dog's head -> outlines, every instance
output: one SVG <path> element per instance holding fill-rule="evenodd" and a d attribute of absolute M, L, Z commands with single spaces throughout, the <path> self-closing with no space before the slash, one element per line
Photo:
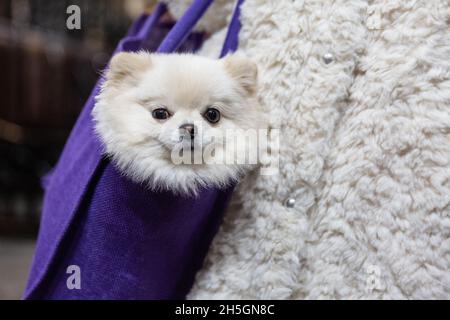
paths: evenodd
<path fill-rule="evenodd" d="M 185 192 L 193 192 L 203 185 L 223 186 L 235 179 L 247 168 L 249 164 L 226 163 L 227 159 L 235 159 L 236 155 L 231 153 L 246 152 L 240 148 L 229 148 L 231 133 L 244 130 L 264 128 L 264 121 L 255 97 L 257 85 L 257 69 L 255 64 L 246 58 L 230 56 L 217 60 L 186 54 L 176 54 L 166 55 L 142 53 L 121 53 L 112 58 L 105 81 L 93 112 L 96 123 L 96 130 L 104 143 L 106 151 L 119 165 L 124 171 L 137 180 L 149 182 L 152 187 Z"/>

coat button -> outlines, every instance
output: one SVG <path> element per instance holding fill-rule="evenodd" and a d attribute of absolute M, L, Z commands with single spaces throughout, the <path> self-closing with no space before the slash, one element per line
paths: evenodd
<path fill-rule="evenodd" d="M 323 60 L 325 64 L 329 64 L 333 62 L 334 61 L 334 57 L 332 53 L 325 53 L 322 57 Z"/>
<path fill-rule="evenodd" d="M 284 201 L 286 202 L 284 203 L 287 208 L 293 208 L 295 206 L 296 200 L 293 198 L 288 198 Z"/>

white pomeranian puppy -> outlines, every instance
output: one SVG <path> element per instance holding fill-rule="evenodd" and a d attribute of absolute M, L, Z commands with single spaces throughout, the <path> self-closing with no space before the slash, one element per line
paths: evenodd
<path fill-rule="evenodd" d="M 223 188 L 236 181 L 249 170 L 255 167 L 258 161 L 252 161 L 251 156 L 258 152 L 257 135 L 252 134 L 266 129 L 266 121 L 256 98 L 257 80 L 257 66 L 247 58 L 230 55 L 222 59 L 211 59 L 189 54 L 152 54 L 145 52 L 137 53 L 120 53 L 114 56 L 107 71 L 105 80 L 93 111 L 96 131 L 104 145 L 105 152 L 120 169 L 125 174 L 135 181 L 144 183 L 154 190 L 171 190 L 178 194 L 196 195 L 200 188 Z"/>

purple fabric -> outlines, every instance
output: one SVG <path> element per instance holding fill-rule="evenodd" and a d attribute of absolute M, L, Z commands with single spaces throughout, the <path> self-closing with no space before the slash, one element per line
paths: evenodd
<path fill-rule="evenodd" d="M 140 185 L 132 182 L 116 171 L 116 167 L 101 155 L 101 145 L 93 133 L 91 112 L 98 89 L 98 85 L 93 91 L 82 112 L 69 138 L 58 163 L 47 181 L 41 224 L 35 255 L 24 298 L 29 299 L 165 299 L 184 298 L 191 287 L 196 273 L 200 267 L 211 241 L 219 226 L 233 188 L 225 190 L 206 189 L 201 191 L 198 198 L 185 198 L 176 196 L 170 192 L 152 192 Z M 159 28 L 158 20 L 165 11 L 164 5 L 158 5 L 151 17 L 138 19 L 124 40 L 120 42 L 116 51 L 135 51 L 144 48 L 156 47 L 155 33 Z M 211 1 L 196 0 L 163 42 L 161 50 L 165 52 L 175 50 L 186 37 Z M 69 275 L 65 272 L 69 265 L 78 265 L 81 270 L 81 289 L 67 289 L 66 282 Z M 227 41 L 224 46 L 226 51 L 236 49 L 236 43 Z M 191 48 L 198 47 L 199 39 L 190 35 L 187 42 L 197 42 Z M 153 46 L 149 46 L 148 38 L 152 38 Z M 237 35 L 239 28 L 232 28 Z M 172 37 L 181 42 L 172 41 Z"/>
<path fill-rule="evenodd" d="M 237 1 L 227 33 L 224 44 L 221 51 L 220 57 L 224 56 L 230 52 L 234 52 L 238 46 L 238 36 L 241 25 L 239 17 L 240 17 L 240 9 L 242 4 L 245 0 L 237 0 Z"/>
<path fill-rule="evenodd" d="M 157 52 L 166 53 L 170 53 L 175 51 L 186 38 L 195 24 L 200 19 L 211 4 L 214 0 L 195 0 L 192 5 L 188 8 L 186 12 L 177 24 L 173 28 L 168 35 L 163 41 L 159 47 Z"/>

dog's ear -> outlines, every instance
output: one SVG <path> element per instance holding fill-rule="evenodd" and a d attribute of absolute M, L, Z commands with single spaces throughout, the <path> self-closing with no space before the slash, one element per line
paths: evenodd
<path fill-rule="evenodd" d="M 254 62 L 247 58 L 239 56 L 233 55 L 228 55 L 223 58 L 223 62 L 226 70 L 231 76 L 232 78 L 236 80 L 239 84 L 248 94 L 253 95 L 256 93 L 257 85 L 257 81 L 258 73 L 257 66 Z"/>
<path fill-rule="evenodd" d="M 150 54 L 138 53 L 122 52 L 114 55 L 110 62 L 108 70 L 106 74 L 106 79 L 110 82 L 117 85 L 121 83 L 125 80 L 131 80 L 131 83 L 136 83 L 142 73 L 150 68 L 152 64 L 152 60 Z"/>

